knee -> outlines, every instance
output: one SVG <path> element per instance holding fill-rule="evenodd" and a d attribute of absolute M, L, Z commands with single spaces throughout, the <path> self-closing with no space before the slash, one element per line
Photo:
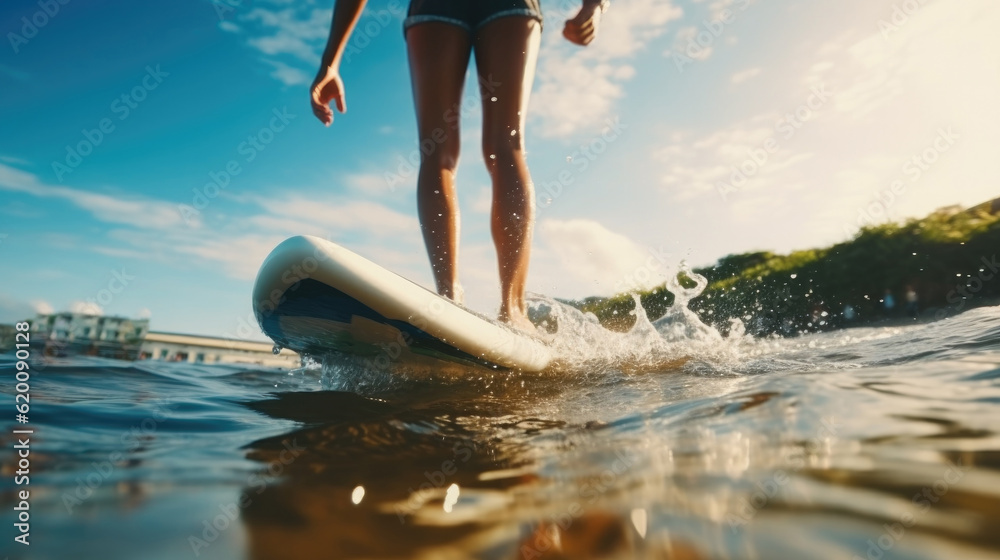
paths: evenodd
<path fill-rule="evenodd" d="M 439 138 L 430 137 L 421 140 L 419 149 L 421 165 L 431 169 L 453 171 L 457 168 L 459 157 L 459 143 L 448 138 L 439 139 Z"/>
<path fill-rule="evenodd" d="M 506 129 L 498 133 L 483 136 L 483 156 L 488 169 L 492 172 L 503 166 L 508 166 L 524 159 L 524 150 L 521 129 Z"/>

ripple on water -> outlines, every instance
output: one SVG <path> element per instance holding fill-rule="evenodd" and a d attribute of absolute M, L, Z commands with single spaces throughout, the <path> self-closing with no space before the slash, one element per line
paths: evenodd
<path fill-rule="evenodd" d="M 295 371 L 82 360 L 54 361 L 34 377 L 33 506 L 39 558 L 180 558 L 194 554 L 191 538 L 204 540 L 203 557 L 261 559 L 447 557 L 522 558 L 641 557 L 660 558 L 865 558 L 873 542 L 884 558 L 985 558 L 1000 555 L 1000 435 L 1000 309 L 979 309 L 932 324 L 838 331 L 786 339 L 752 339 L 733 326 L 726 337 L 678 310 L 652 322 L 638 308 L 636 326 L 627 333 L 609 333 L 587 316 L 550 299 L 534 299 L 559 327 L 552 342 L 560 353 L 557 367 L 540 375 L 478 371 L 466 378 L 409 376 L 370 371 L 342 358 L 322 357 Z M 1 500 L 12 507 L 12 477 L 3 478 Z M 4 473 L 16 470 L 8 455 L 1 460 Z M 205 526 L 222 516 L 215 538 Z"/>

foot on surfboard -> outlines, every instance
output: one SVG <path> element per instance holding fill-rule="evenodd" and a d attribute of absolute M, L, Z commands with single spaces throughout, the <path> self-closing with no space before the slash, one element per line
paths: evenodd
<path fill-rule="evenodd" d="M 526 315 L 522 314 L 510 314 L 500 313 L 499 320 L 508 325 L 528 334 L 537 336 L 539 333 L 534 324 L 530 321 Z"/>

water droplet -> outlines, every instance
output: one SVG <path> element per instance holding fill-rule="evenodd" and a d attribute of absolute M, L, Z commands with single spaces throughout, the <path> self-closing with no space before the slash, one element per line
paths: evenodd
<path fill-rule="evenodd" d="M 440 194 L 440 191 L 439 190 L 435 190 L 434 193 L 436 194 Z"/>
<path fill-rule="evenodd" d="M 567 156 L 566 159 L 567 163 L 572 162 L 572 156 Z"/>
<path fill-rule="evenodd" d="M 450 513 L 457 502 L 460 494 L 460 487 L 454 483 L 448 487 L 444 501 L 443 508 L 446 513 Z"/>
<path fill-rule="evenodd" d="M 365 490 L 363 486 L 359 485 L 360 486 L 356 486 L 352 492 L 351 500 L 355 505 L 359 504 L 362 500 L 365 494 Z"/>
<path fill-rule="evenodd" d="M 493 102 L 496 102 L 497 101 L 497 97 L 493 96 L 495 97 L 491 97 L 491 101 Z"/>
<path fill-rule="evenodd" d="M 790 277 L 791 279 L 795 279 L 797 278 L 797 274 L 791 274 Z"/>
<path fill-rule="evenodd" d="M 495 154 L 490 154 L 489 158 L 492 160 L 495 160 L 496 158 Z"/>
<path fill-rule="evenodd" d="M 275 344 L 272 349 L 272 353 L 275 355 L 281 354 L 280 353 L 283 348 L 279 345 Z"/>
<path fill-rule="evenodd" d="M 517 135 L 516 134 L 516 130 L 511 130 L 511 131 L 510 135 L 513 136 Z"/>

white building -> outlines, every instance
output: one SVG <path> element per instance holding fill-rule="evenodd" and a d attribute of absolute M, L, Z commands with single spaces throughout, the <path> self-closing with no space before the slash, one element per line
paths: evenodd
<path fill-rule="evenodd" d="M 139 355 L 140 359 L 212 364 L 213 363 L 226 363 L 251 364 L 275 367 L 295 368 L 301 366 L 301 360 L 298 354 L 288 349 L 283 349 L 276 355 L 272 353 L 273 343 L 160 332 L 151 332 L 146 335 Z"/>
<path fill-rule="evenodd" d="M 110 358 L 131 360 L 138 356 L 139 346 L 148 332 L 149 320 L 71 312 L 40 314 L 31 322 L 32 340 L 42 342 L 44 354 L 57 356 L 78 355 L 90 355 Z"/>
<path fill-rule="evenodd" d="M 295 368 L 301 366 L 301 358 L 294 352 L 284 348 L 278 355 L 273 354 L 271 343 L 162 332 L 149 332 L 149 319 L 136 319 L 68 312 L 49 314 L 41 314 L 31 321 L 32 340 L 44 341 L 44 354 L 58 356 L 89 355 L 128 360 L 144 359 L 209 364 L 218 363 L 259 365 L 273 367 Z"/>
<path fill-rule="evenodd" d="M 103 342 L 140 343 L 148 332 L 149 319 L 131 319 L 123 317 L 96 315 L 71 312 L 50 314 L 39 314 L 32 324 L 32 331 L 45 334 L 48 341 L 75 342 Z"/>

